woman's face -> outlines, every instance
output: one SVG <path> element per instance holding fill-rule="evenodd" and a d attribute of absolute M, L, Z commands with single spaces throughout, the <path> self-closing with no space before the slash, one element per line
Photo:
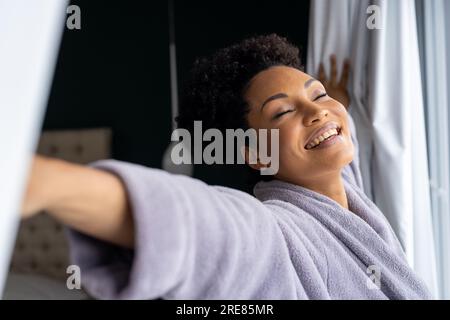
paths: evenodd
<path fill-rule="evenodd" d="M 279 168 L 276 178 L 286 181 L 299 183 L 313 181 L 323 176 L 338 172 L 346 165 L 352 161 L 354 149 L 349 128 L 346 109 L 342 104 L 326 95 L 325 89 L 321 83 L 310 76 L 294 68 L 282 66 L 276 66 L 258 73 L 250 82 L 244 97 L 250 107 L 247 119 L 250 127 L 256 129 L 279 129 Z M 258 166 L 250 165 L 255 168 Z"/>

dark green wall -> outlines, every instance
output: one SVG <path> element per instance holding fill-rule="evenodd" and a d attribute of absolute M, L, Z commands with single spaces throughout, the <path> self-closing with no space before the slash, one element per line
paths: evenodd
<path fill-rule="evenodd" d="M 153 167 L 160 167 L 163 153 L 170 140 L 170 109 L 169 40 L 167 6 L 166 1 L 71 1 L 80 6 L 82 15 L 82 30 L 65 30 L 43 129 L 82 128 L 105 126 L 113 128 L 113 158 L 143 164 Z M 305 49 L 307 40 L 309 1 L 175 1 L 175 11 L 178 73 L 181 90 L 195 57 L 212 53 L 217 49 L 251 35 L 275 32 L 288 37 L 291 41 Z M 225 167 L 195 166 L 195 176 L 211 183 L 225 185 L 245 189 L 243 170 Z"/>
<path fill-rule="evenodd" d="M 170 137 L 170 94 L 167 5 L 162 1 L 135 1 L 112 2 L 108 1 L 86 1 L 72 1 L 81 7 L 82 19 L 81 30 L 66 30 L 64 34 L 47 113 L 44 123 L 44 129 L 67 128 L 80 128 L 104 126 L 113 128 L 113 156 L 118 159 L 144 164 L 155 167 L 160 167 L 160 156 L 163 152 Z"/>

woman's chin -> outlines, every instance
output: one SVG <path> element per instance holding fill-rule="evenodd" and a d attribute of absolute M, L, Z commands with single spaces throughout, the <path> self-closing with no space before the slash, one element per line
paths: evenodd
<path fill-rule="evenodd" d="M 317 164 L 316 168 L 321 168 L 322 171 L 329 171 L 329 172 L 342 170 L 346 165 L 350 164 L 353 160 L 353 148 L 344 148 L 331 153 L 326 155 L 322 155 L 315 158 L 314 162 Z"/>

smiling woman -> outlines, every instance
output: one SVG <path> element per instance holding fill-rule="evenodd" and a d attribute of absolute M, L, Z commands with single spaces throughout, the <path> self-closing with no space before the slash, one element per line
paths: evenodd
<path fill-rule="evenodd" d="M 114 160 L 96 162 L 89 168 L 37 158 L 24 206 L 29 214 L 37 209 L 45 209 L 72 228 L 70 233 L 73 263 L 80 266 L 83 273 L 82 283 L 90 294 L 97 298 L 236 299 L 427 299 L 431 296 L 423 283 L 409 267 L 401 246 L 385 217 L 363 192 L 358 165 L 358 146 L 352 121 L 343 105 L 326 93 L 327 88 L 337 89 L 345 87 L 345 82 L 336 83 L 333 74 L 326 86 L 303 72 L 299 63 L 298 49 L 276 34 L 248 39 L 219 51 L 211 57 L 199 60 L 194 67 L 192 81 L 178 119 L 180 127 L 193 131 L 196 121 L 201 121 L 205 129 L 214 128 L 221 131 L 229 129 L 279 130 L 279 171 L 268 181 L 259 181 L 254 187 L 254 196 L 229 188 L 208 185 L 196 179 Z M 269 164 L 258 161 L 247 165 L 256 171 Z M 246 161 L 254 150 L 247 145 L 244 150 Z"/>
<path fill-rule="evenodd" d="M 341 169 L 352 161 L 354 151 L 347 119 L 347 111 L 343 105 L 327 95 L 323 85 L 298 69 L 284 66 L 273 66 L 257 74 L 252 80 L 245 94 L 245 98 L 249 106 L 249 111 L 247 115 L 248 123 L 254 129 L 267 129 L 278 128 L 280 139 L 280 168 L 275 178 L 295 184 L 300 185 L 323 194 L 335 200 L 343 206 L 348 207 L 341 174 Z M 331 134 L 335 138 L 324 142 Z M 329 134 L 326 138 L 321 134 Z"/>

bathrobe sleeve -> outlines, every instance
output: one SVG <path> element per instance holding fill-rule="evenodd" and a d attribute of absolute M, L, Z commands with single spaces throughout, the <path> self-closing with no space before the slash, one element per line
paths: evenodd
<path fill-rule="evenodd" d="M 344 167 L 342 174 L 343 178 L 363 190 L 363 185 L 362 176 L 360 168 L 359 147 L 359 143 L 357 137 L 356 128 L 352 116 L 348 112 L 348 121 L 350 129 L 352 141 L 354 146 L 354 155 L 353 160 L 351 163 Z"/>
<path fill-rule="evenodd" d="M 176 299 L 266 299 L 292 299 L 298 296 L 298 281 L 290 259 L 285 240 L 272 212 L 257 199 L 245 193 L 227 188 L 210 186 L 198 180 L 184 176 L 170 174 L 164 171 L 113 160 L 107 160 L 91 164 L 96 168 L 109 171 L 120 177 L 127 190 L 135 225 L 135 250 L 128 250 L 98 240 L 68 229 L 72 263 L 80 267 L 82 284 L 87 292 L 98 299 L 151 299 L 155 298 Z"/>

